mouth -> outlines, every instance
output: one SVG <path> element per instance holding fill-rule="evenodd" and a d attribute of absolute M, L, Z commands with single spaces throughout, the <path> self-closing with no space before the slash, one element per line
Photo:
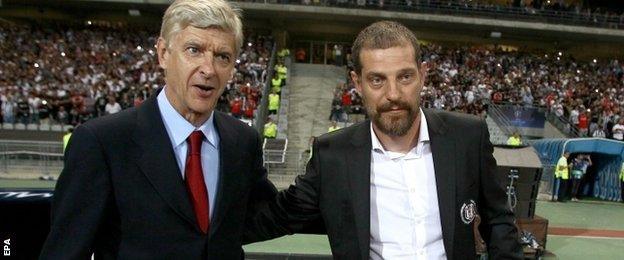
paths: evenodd
<path fill-rule="evenodd" d="M 200 84 L 196 84 L 192 85 L 197 91 L 200 97 L 209 97 L 216 89 L 212 86 Z"/>

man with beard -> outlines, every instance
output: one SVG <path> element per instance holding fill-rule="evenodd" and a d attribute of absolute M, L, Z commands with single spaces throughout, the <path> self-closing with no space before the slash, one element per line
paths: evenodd
<path fill-rule="evenodd" d="M 489 259 L 523 259 L 513 214 L 506 205 L 505 192 L 495 180 L 496 164 L 486 122 L 473 116 L 430 110 L 420 109 L 420 93 L 425 80 L 426 64 L 420 64 L 420 51 L 416 37 L 409 29 L 396 22 L 382 21 L 371 25 L 360 32 L 353 45 L 354 70 L 350 73 L 371 120 L 315 138 L 311 157 L 305 174 L 297 177 L 296 182 L 280 194 L 247 224 L 247 232 L 253 234 L 253 240 L 261 240 L 317 228 L 324 228 L 328 236 L 334 259 L 475 259 L 475 248 L 473 222 L 478 213 L 481 219 L 480 233 L 487 244 Z"/>

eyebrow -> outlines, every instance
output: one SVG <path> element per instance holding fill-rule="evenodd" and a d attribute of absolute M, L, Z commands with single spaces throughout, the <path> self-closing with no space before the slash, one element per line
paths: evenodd
<path fill-rule="evenodd" d="M 366 74 L 366 78 L 378 77 L 382 78 L 386 78 L 386 75 L 384 73 L 372 71 Z"/>

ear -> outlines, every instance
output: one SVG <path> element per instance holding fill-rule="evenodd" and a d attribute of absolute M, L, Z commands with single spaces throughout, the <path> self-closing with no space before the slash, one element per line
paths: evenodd
<path fill-rule="evenodd" d="M 430 64 L 424 61 L 421 63 L 420 70 L 420 80 L 422 81 L 421 84 L 423 84 L 425 80 L 428 73 L 429 67 L 430 69 Z"/>
<path fill-rule="evenodd" d="M 362 94 L 362 90 L 361 79 L 360 79 L 358 74 L 354 71 L 350 71 L 350 76 L 351 78 L 354 83 L 356 90 L 359 94 Z"/>
<path fill-rule="evenodd" d="M 169 54 L 167 51 L 167 42 L 161 37 L 159 37 L 157 43 L 157 49 L 158 59 L 159 65 L 161 68 L 166 70 L 167 66 L 167 59 L 169 58 Z"/>

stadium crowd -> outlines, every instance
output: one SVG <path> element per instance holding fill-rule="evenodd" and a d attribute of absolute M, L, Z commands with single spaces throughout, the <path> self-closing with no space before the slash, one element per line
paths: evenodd
<path fill-rule="evenodd" d="M 624 10 L 595 6 L 590 3 L 582 3 L 585 1 L 549 0 L 512 1 L 498 0 L 299 0 L 280 0 L 278 3 L 312 5 L 317 5 L 366 8 L 441 13 L 463 13 L 481 15 L 494 14 L 498 16 L 502 14 L 515 18 L 533 18 L 538 19 L 547 18 L 551 20 L 576 24 L 582 24 L 603 27 L 624 29 Z M 242 0 L 250 2 L 260 2 L 257 0 Z"/>
<path fill-rule="evenodd" d="M 155 48 L 158 32 L 146 29 L 130 28 L 100 24 L 89 21 L 83 25 L 16 25 L 0 24 L 0 101 L 1 105 L 0 122 L 7 123 L 39 123 L 48 124 L 55 123 L 76 125 L 94 117 L 115 113 L 127 108 L 140 105 L 154 90 L 164 85 L 162 71 L 158 66 L 157 56 Z M 220 98 L 216 109 L 230 113 L 237 118 L 253 119 L 261 94 L 273 45 L 272 38 L 248 34 L 236 65 L 237 72 Z"/>
<path fill-rule="evenodd" d="M 509 52 L 481 47 L 454 47 L 448 48 L 432 44 L 422 46 L 422 57 L 429 65 L 427 78 L 421 94 L 423 107 L 449 110 L 485 116 L 489 103 L 540 107 L 569 123 L 570 127 L 577 128 L 582 135 L 612 138 L 621 140 L 624 133 L 624 65 L 617 60 L 599 61 L 578 61 L 562 52 L 540 55 L 513 51 Z M 332 104 L 330 120 L 343 121 L 348 119 L 347 115 L 357 115 L 351 122 L 360 121 L 364 113 L 360 98 L 347 76 L 347 83 L 336 88 Z M 614 136 L 614 126 L 617 131 Z"/>

